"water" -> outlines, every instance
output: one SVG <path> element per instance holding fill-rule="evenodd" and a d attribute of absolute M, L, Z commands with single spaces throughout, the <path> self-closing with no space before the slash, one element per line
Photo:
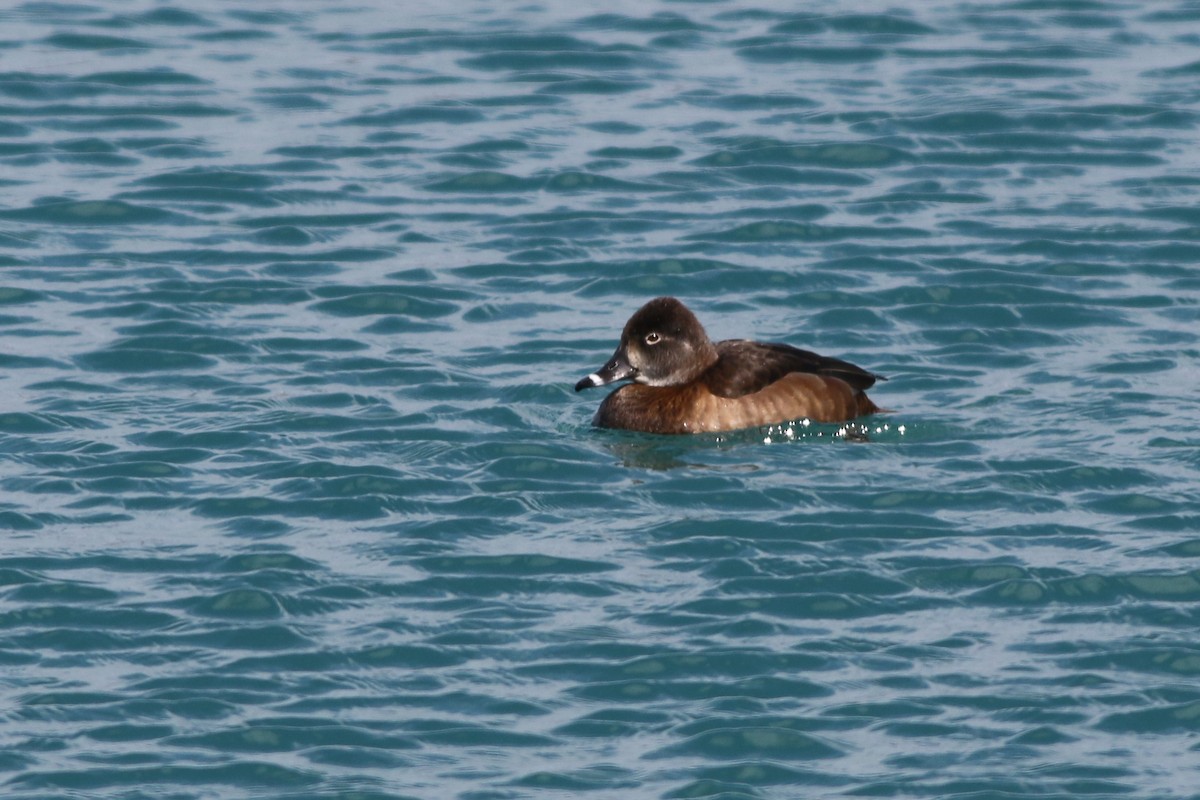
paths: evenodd
<path fill-rule="evenodd" d="M 6 798 L 414 798 L 637 797 L 1200 798 L 1200 541 L 1198 400 L 1200 212 L 1200 10 L 1192 3 L 1062 2 L 922 4 L 911 14 L 888 4 L 614 2 L 593 13 L 571 3 L 29 3 L 0 11 L 0 398 L 0 778 Z M 679 440 L 596 431 L 587 424 L 604 393 L 570 390 L 610 354 L 625 318 L 648 297 L 671 293 L 689 302 L 714 336 L 780 340 L 851 360 L 889 377 L 871 396 L 894 413 L 866 420 L 866 443 L 819 424 Z"/>

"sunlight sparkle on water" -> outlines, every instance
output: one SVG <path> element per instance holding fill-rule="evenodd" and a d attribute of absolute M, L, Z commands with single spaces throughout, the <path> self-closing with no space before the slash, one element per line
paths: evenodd
<path fill-rule="evenodd" d="M 766 435 L 763 440 L 763 444 L 771 444 L 777 441 L 795 441 L 798 436 L 802 436 L 803 432 L 797 433 L 797 426 L 808 429 L 812 424 L 810 419 L 804 419 L 795 422 L 768 427 Z M 864 425 L 852 425 L 848 424 L 839 428 L 831 435 L 835 438 L 861 440 L 865 439 L 869 433 L 882 434 L 894 430 L 890 424 L 877 425 L 873 430 Z M 906 428 L 903 424 L 894 428 L 897 433 L 902 436 L 906 434 Z M 818 430 L 811 435 L 815 438 L 823 438 L 826 432 Z"/>

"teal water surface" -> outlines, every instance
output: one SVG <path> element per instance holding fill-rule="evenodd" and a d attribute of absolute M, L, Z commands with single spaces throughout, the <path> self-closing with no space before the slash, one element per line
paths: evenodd
<path fill-rule="evenodd" d="M 798 3 L 700 2 L 530 3 L 29 3 L 0 10 L 0 768 L 5 798 L 636 798 L 1200 798 L 1200 380 L 1200 10 L 1192 2 Z M 889 410 L 853 428 L 796 423 L 720 436 L 659 438 L 590 428 L 603 389 L 575 395 L 573 383 L 604 363 L 629 313 L 655 294 L 681 296 L 715 336 L 783 341 L 847 359 L 889 377 L 871 395 Z"/>

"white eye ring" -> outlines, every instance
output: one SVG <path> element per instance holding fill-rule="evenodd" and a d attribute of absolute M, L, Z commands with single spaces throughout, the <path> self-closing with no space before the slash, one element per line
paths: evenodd
<path fill-rule="evenodd" d="M 645 336 L 644 342 L 645 341 L 647 345 L 654 345 L 660 342 L 662 337 L 659 333 L 655 332 L 651 332 Z"/>

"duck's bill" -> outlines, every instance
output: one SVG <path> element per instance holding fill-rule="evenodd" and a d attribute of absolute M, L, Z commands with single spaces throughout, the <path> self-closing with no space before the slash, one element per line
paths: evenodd
<path fill-rule="evenodd" d="M 636 368 L 632 367 L 622 354 L 618 352 L 599 370 L 586 376 L 575 385 L 575 391 L 581 391 L 585 389 L 607 385 L 618 381 L 635 378 L 637 372 Z"/>

